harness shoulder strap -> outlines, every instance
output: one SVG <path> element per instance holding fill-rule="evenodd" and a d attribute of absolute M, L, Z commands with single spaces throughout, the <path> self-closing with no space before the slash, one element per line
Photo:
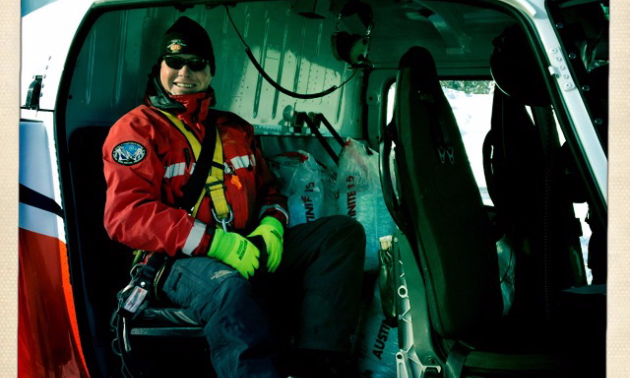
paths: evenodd
<path fill-rule="evenodd" d="M 196 162 L 190 178 L 182 189 L 183 193 L 182 197 L 177 199 L 175 204 L 177 207 L 189 210 L 197 203 L 199 198 L 198 193 L 203 194 L 203 187 L 210 171 L 210 167 L 213 159 L 216 142 L 217 133 L 213 132 L 206 132 L 201 144 L 191 130 L 186 127 L 182 121 L 173 114 L 160 109 L 156 109 L 166 116 L 169 121 L 185 136 L 191 146 Z M 216 125 L 216 120 L 220 112 L 214 111 L 210 111 L 208 118 L 207 126 L 211 126 Z"/>
<path fill-rule="evenodd" d="M 207 176 L 205 184 L 194 208 L 192 216 L 196 216 L 200 203 L 207 192 L 212 197 L 213 214 L 216 221 L 222 225 L 225 230 L 227 226 L 232 220 L 232 212 L 225 195 L 224 174 L 224 168 L 222 164 L 224 158 L 221 140 L 217 128 L 216 135 L 216 141 L 214 151 L 213 163 Z"/>
<path fill-rule="evenodd" d="M 186 127 L 182 121 L 173 114 L 160 109 L 156 109 L 166 116 L 177 129 L 185 136 L 192 148 L 194 156 L 197 161 L 199 160 L 202 147 L 202 145 L 199 141 L 195 135 L 190 129 Z"/>
<path fill-rule="evenodd" d="M 177 203 L 178 207 L 185 209 L 192 209 L 191 214 L 195 218 L 204 195 L 209 194 L 212 200 L 213 214 L 218 223 L 222 224 L 225 230 L 232 219 L 233 215 L 226 198 L 224 180 L 224 159 L 222 145 L 218 127 L 214 127 L 215 132 L 206 132 L 201 145 L 192 131 L 187 128 L 182 121 L 173 114 L 157 109 L 170 120 L 173 125 L 179 129 L 189 142 L 197 160 L 190 179 L 183 189 L 184 195 Z M 207 126 L 216 126 L 216 121 L 221 112 L 211 110 L 208 117 Z M 196 193 L 200 193 L 196 198 Z"/>

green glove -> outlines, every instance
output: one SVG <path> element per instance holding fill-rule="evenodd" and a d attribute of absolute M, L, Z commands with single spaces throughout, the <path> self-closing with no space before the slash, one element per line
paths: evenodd
<path fill-rule="evenodd" d="M 260 225 L 247 237 L 258 236 L 262 236 L 265 242 L 268 254 L 269 255 L 267 264 L 268 270 L 271 273 L 275 272 L 281 261 L 283 250 L 283 238 L 284 230 L 280 221 L 273 217 L 267 216 L 262 219 Z"/>
<path fill-rule="evenodd" d="M 254 275 L 255 270 L 259 267 L 259 258 L 260 252 L 256 246 L 244 237 L 236 233 L 230 232 L 226 232 L 218 228 L 215 233 L 207 255 L 217 259 L 234 268 L 247 279 Z"/>

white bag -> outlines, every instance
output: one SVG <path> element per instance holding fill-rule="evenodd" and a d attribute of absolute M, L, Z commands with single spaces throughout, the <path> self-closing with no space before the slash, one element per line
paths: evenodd
<path fill-rule="evenodd" d="M 289 218 L 289 226 L 310 222 L 322 217 L 324 209 L 324 191 L 320 167 L 313 157 L 307 152 L 301 150 L 296 152 L 290 152 L 274 156 L 268 159 L 268 164 L 271 170 L 280 181 L 280 192 L 288 198 Z"/>
<path fill-rule="evenodd" d="M 359 374 L 361 378 L 392 378 L 396 377 L 396 355 L 399 350 L 398 339 L 398 328 L 393 328 L 386 324 L 384 315 L 382 311 L 379 284 L 375 285 L 374 294 L 361 318 L 357 335 L 357 359 Z"/>
<path fill-rule="evenodd" d="M 366 147 L 362 143 L 349 138 L 340 155 L 337 182 L 339 197 L 337 202 L 339 214 L 350 216 L 360 222 L 365 229 L 367 241 L 364 271 L 376 271 L 378 267 L 378 250 L 380 246 L 379 238 L 383 236 L 392 235 L 396 228 L 395 224 L 384 202 L 379 173 L 379 157 L 378 153 Z"/>

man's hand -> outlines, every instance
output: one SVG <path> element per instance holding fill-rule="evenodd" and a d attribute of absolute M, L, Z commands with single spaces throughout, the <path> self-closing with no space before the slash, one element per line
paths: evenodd
<path fill-rule="evenodd" d="M 260 225 L 247 237 L 258 236 L 262 236 L 265 242 L 266 248 L 269 256 L 267 264 L 268 270 L 271 273 L 275 272 L 281 262 L 283 250 L 283 238 L 284 230 L 280 221 L 275 218 L 270 216 L 267 216 L 262 219 Z"/>
<path fill-rule="evenodd" d="M 255 270 L 259 268 L 259 258 L 260 252 L 256 246 L 244 237 L 236 233 L 230 232 L 226 232 L 218 228 L 215 233 L 207 255 L 217 259 L 234 268 L 247 279 L 254 275 Z"/>

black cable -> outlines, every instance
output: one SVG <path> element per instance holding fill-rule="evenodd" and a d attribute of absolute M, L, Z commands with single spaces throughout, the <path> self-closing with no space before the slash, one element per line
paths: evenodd
<path fill-rule="evenodd" d="M 232 18 L 227 5 L 225 7 L 229 19 L 238 36 L 246 48 L 245 51 L 250 60 L 263 78 L 276 89 L 282 93 L 295 98 L 304 99 L 312 99 L 325 96 L 340 88 L 352 79 L 356 73 L 356 70 L 353 71 L 352 75 L 338 86 L 333 85 L 333 86 L 321 92 L 310 94 L 301 94 L 286 89 L 276 82 L 267 74 L 259 63 L 255 58 L 248 45 L 237 28 Z"/>
<path fill-rule="evenodd" d="M 113 330 L 115 334 L 115 337 L 112 341 L 111 348 L 112 346 L 113 353 L 121 359 L 121 367 L 120 372 L 124 378 L 134 378 L 130 368 L 128 358 L 124 350 L 124 341 L 125 337 L 124 333 L 123 316 L 118 312 L 122 306 L 122 300 L 119 300 L 118 308 L 110 320 L 110 326 Z M 117 295 L 120 296 L 124 289 Z"/>
<path fill-rule="evenodd" d="M 113 314 L 110 320 L 110 327 L 114 332 L 114 338 L 112 341 L 111 345 L 113 353 L 121 359 L 121 373 L 124 378 L 134 378 L 130 361 L 124 349 L 125 338 L 123 321 L 124 322 L 123 316 L 120 312 L 121 308 L 123 308 L 125 300 L 125 293 L 133 288 L 132 283 L 139 277 L 139 269 L 142 264 L 136 262 L 132 267 L 130 272 L 131 280 L 128 285 L 117 293 L 116 297 L 118 302 L 116 311 Z"/>

